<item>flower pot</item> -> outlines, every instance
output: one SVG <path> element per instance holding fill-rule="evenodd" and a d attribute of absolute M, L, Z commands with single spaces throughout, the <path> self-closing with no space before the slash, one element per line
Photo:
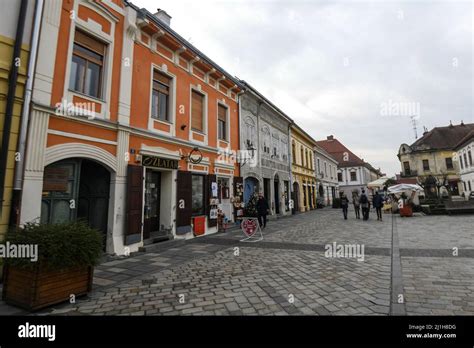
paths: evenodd
<path fill-rule="evenodd" d="M 83 267 L 59 270 L 51 270 L 45 269 L 39 265 L 31 269 L 5 265 L 4 273 L 3 300 L 7 303 L 32 311 L 63 302 L 69 301 L 72 294 L 76 297 L 87 294 L 92 289 L 93 271 L 93 267 L 87 266 Z"/>

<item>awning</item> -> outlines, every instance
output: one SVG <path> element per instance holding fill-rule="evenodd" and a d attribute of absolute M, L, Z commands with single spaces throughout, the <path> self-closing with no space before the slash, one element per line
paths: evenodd
<path fill-rule="evenodd" d="M 388 193 L 390 194 L 394 194 L 406 192 L 424 192 L 424 190 L 421 186 L 414 184 L 397 184 L 399 185 L 395 185 L 388 188 Z"/>
<path fill-rule="evenodd" d="M 372 188 L 379 188 L 383 187 L 385 183 L 389 178 L 387 177 L 382 177 L 378 179 L 367 184 L 367 187 Z"/>

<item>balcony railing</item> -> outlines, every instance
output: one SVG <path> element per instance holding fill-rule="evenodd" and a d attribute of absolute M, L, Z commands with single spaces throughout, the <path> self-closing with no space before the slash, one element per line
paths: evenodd
<path fill-rule="evenodd" d="M 399 174 L 401 175 L 399 176 L 404 177 L 410 177 L 417 176 L 418 174 L 417 170 L 405 170 Z"/>

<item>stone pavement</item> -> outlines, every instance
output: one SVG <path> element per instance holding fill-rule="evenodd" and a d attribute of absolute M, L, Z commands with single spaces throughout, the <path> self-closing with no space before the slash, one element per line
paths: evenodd
<path fill-rule="evenodd" d="M 474 314 L 474 269 L 473 216 L 418 216 L 408 219 L 384 214 L 384 222 L 375 221 L 373 213 L 369 221 L 356 220 L 351 210 L 349 220 L 343 220 L 341 211 L 328 208 L 271 221 L 264 231 L 264 240 L 256 243 L 239 243 L 243 236 L 239 230 L 183 241 L 171 241 L 152 246 L 150 251 L 103 263 L 95 269 L 94 289 L 89 296 L 78 299 L 75 304 L 62 304 L 35 314 L 131 315 L 359 315 Z M 326 246 L 335 242 L 339 245 L 347 244 L 364 246 L 364 257 L 325 257 Z M 458 256 L 453 256 L 453 247 L 458 247 Z M 0 303 L 0 315 L 3 308 L 11 308 Z M 399 294 L 404 300 L 399 304 Z"/>

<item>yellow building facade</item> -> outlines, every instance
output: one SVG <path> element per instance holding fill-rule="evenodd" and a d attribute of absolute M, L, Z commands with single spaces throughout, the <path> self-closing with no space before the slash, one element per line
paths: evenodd
<path fill-rule="evenodd" d="M 11 123 L 9 134 L 8 151 L 4 182 L 0 184 L 4 186 L 3 196 L 1 201 L 0 220 L 0 241 L 2 240 L 8 228 L 13 187 L 14 173 L 16 160 L 22 160 L 14 156 L 16 155 L 21 116 L 27 73 L 32 16 L 34 5 L 34 1 L 28 2 L 28 4 L 20 54 L 15 61 L 18 66 L 18 73 L 17 82 L 14 95 L 14 100 Z M 6 8 L 2 8 L 3 13 L 8 13 L 12 15 L 0 23 L 0 144 L 2 144 L 6 118 L 6 109 L 10 82 L 10 74 L 13 67 L 12 63 L 20 4 L 20 1 L 8 1 L 3 3 Z"/>
<path fill-rule="evenodd" d="M 295 212 L 305 212 L 316 208 L 316 194 L 317 190 L 315 173 L 314 150 L 316 145 L 316 141 L 296 124 L 291 125 L 291 145 L 292 167 L 292 189 L 293 205 Z"/>

